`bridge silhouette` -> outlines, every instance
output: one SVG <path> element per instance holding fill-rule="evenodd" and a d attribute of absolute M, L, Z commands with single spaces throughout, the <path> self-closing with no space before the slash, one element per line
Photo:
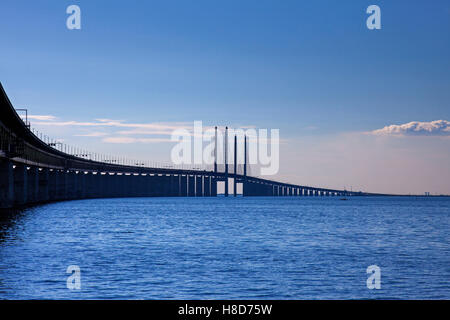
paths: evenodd
<path fill-rule="evenodd" d="M 221 171 L 215 163 L 213 170 L 205 170 L 178 168 L 164 168 L 116 163 L 103 159 L 87 159 L 81 155 L 74 155 L 57 149 L 54 143 L 45 142 L 32 132 L 28 124 L 17 114 L 0 82 L 0 208 L 11 208 L 46 202 L 93 198 L 130 197 L 217 197 L 217 182 L 225 182 L 225 196 L 228 196 L 229 178 L 233 179 L 234 188 L 233 195 L 237 196 L 237 184 L 242 184 L 242 196 L 341 196 L 382 195 L 378 194 L 321 188 L 284 183 L 247 175 L 247 166 L 245 162 L 242 174 L 238 172 L 235 161 L 231 169 L 227 163 Z"/>

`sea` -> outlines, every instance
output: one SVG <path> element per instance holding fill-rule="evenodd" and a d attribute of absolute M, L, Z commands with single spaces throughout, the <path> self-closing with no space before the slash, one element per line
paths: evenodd
<path fill-rule="evenodd" d="M 446 197 L 349 197 L 344 200 L 338 197 L 243 197 L 183 198 L 123 198 L 78 200 L 45 204 L 0 214 L 0 299 L 276 299 L 450 299 L 450 198 Z"/>

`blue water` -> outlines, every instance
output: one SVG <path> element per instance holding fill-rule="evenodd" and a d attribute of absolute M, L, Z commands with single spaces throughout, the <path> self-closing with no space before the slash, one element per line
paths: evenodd
<path fill-rule="evenodd" d="M 259 299 L 358 299 L 377 298 L 400 299 L 450 299 L 450 198 L 364 198 L 354 197 L 346 201 L 330 198 L 140 198 L 85 200 L 56 203 L 27 209 L 11 217 L 2 219 L 0 233 L 0 298 L 13 299 Z M 381 267 L 381 290 L 368 290 L 366 269 L 370 264 Z M 81 270 L 81 290 L 69 290 L 66 285 L 68 265 L 78 265 Z"/>

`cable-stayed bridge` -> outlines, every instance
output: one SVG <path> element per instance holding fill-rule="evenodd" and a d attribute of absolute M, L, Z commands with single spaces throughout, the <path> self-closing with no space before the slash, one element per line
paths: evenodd
<path fill-rule="evenodd" d="M 217 197 L 217 182 L 224 182 L 225 196 L 229 196 L 228 187 L 230 179 L 234 185 L 233 196 L 237 195 L 237 185 L 242 183 L 242 196 L 336 196 L 381 195 L 352 191 L 328 189 L 284 183 L 251 176 L 246 163 L 242 165 L 227 164 L 201 168 L 160 164 L 156 165 L 151 162 L 130 161 L 118 156 L 105 156 L 89 153 L 81 149 L 63 147 L 56 141 L 40 136 L 31 130 L 27 122 L 20 117 L 14 108 L 0 83 L 0 208 L 10 208 L 39 203 L 77 199 L 120 197 Z"/>

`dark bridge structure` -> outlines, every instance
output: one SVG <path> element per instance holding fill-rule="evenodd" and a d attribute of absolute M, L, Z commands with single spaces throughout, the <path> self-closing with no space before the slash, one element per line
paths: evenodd
<path fill-rule="evenodd" d="M 22 120 L 12 105 L 0 83 L 0 208 L 12 208 L 41 203 L 79 199 L 122 197 L 217 197 L 217 183 L 222 180 L 225 184 L 225 196 L 228 196 L 228 178 L 234 179 L 234 197 L 237 191 L 236 184 L 242 183 L 242 196 L 341 196 L 374 195 L 367 193 L 328 189 L 297 185 L 263 179 L 247 175 L 247 164 L 244 164 L 243 174 L 238 174 L 234 163 L 234 169 L 229 172 L 227 163 L 223 172 L 219 172 L 216 164 L 213 170 L 178 169 L 168 168 L 157 168 L 128 165 L 122 165 L 89 159 L 67 153 L 57 149 L 52 144 L 45 142 L 32 132 L 26 121 Z"/>

